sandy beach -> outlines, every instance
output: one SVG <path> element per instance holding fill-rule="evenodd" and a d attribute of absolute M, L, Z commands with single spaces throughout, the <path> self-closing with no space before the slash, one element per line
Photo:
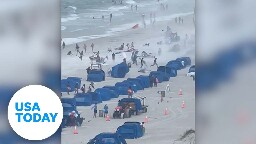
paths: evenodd
<path fill-rule="evenodd" d="M 90 107 L 78 107 L 78 110 L 85 119 L 81 127 L 78 127 L 78 134 L 74 136 L 72 127 L 64 128 L 62 132 L 62 144 L 84 144 L 101 132 L 115 132 L 118 126 L 122 125 L 126 121 L 137 121 L 142 122 L 146 116 L 149 118 L 149 122 L 145 124 L 146 132 L 144 136 L 138 139 L 132 140 L 127 140 L 127 144 L 153 144 L 158 143 L 165 144 L 174 143 L 186 130 L 195 129 L 195 84 L 192 78 L 186 76 L 189 67 L 186 68 L 178 71 L 178 76 L 170 79 L 170 81 L 161 83 L 157 87 L 145 89 L 134 94 L 135 97 L 146 97 L 146 105 L 148 105 L 148 112 L 128 119 L 112 119 L 108 122 L 103 118 L 93 118 L 93 112 Z M 100 51 L 101 58 L 102 57 L 108 56 L 109 58 L 103 66 L 105 72 L 114 65 L 121 63 L 124 57 L 122 53 L 116 55 L 116 61 L 111 60 L 111 53 L 108 52 L 108 48 L 113 49 L 118 47 L 123 43 L 129 43 L 134 42 L 134 48 L 138 50 L 140 54 L 143 51 L 150 53 L 158 58 L 157 62 L 159 66 L 164 65 L 169 61 L 182 56 L 186 56 L 191 58 L 193 65 L 195 62 L 195 28 L 193 22 L 193 15 L 183 16 L 184 22 L 183 24 L 177 24 L 174 19 L 163 21 L 158 21 L 153 25 L 147 25 L 147 29 L 140 26 L 138 29 L 132 29 L 120 32 L 112 36 L 94 39 L 78 43 L 82 51 L 84 43 L 87 45 L 87 51 L 82 61 L 76 55 L 75 44 L 67 45 L 62 51 L 62 65 L 61 69 L 62 73 L 62 78 L 65 78 L 73 76 L 82 78 L 82 84 L 86 84 L 86 87 L 90 83 L 86 81 L 87 74 L 86 69 L 90 64 L 89 56 L 93 54 L 90 47 L 91 43 L 95 43 L 94 52 Z M 136 77 L 140 75 L 147 75 L 150 73 L 138 73 L 139 66 L 133 65 L 124 79 L 106 77 L 106 81 L 95 83 L 95 88 L 100 88 L 106 85 L 113 85 L 126 79 Z M 181 39 L 179 42 L 169 44 L 165 44 L 165 32 L 168 25 L 173 32 L 177 32 Z M 114 109 L 117 105 L 118 100 L 128 96 L 121 96 L 118 98 L 98 104 L 98 109 L 102 109 L 105 104 L 108 104 L 109 108 L 109 115 L 112 116 Z M 169 82 L 171 88 L 171 92 L 168 92 L 163 102 L 158 104 L 160 100 L 160 95 L 156 92 L 164 89 Z M 153 64 L 153 58 L 146 58 L 145 60 L 148 66 L 146 70 L 151 71 L 156 70 L 156 67 L 150 67 L 149 65 Z M 125 52 L 127 62 L 130 62 L 131 52 Z M 176 44 L 180 44 L 180 50 L 173 50 L 172 47 Z M 63 97 L 74 97 L 74 92 L 70 95 L 63 93 Z M 186 105 L 185 109 L 181 109 L 182 101 L 185 101 Z M 167 108 L 169 113 L 168 115 L 163 115 L 165 108 Z M 181 88 L 183 92 L 183 95 L 179 97 L 178 93 Z M 158 56 L 158 49 L 162 48 L 162 54 Z M 67 55 L 68 51 L 72 51 L 73 55 Z M 142 46 L 146 43 L 150 43 L 150 46 Z M 185 40 L 187 34 L 189 39 Z M 162 41 L 161 45 L 156 43 Z M 181 141 L 181 143 L 190 143 Z"/>

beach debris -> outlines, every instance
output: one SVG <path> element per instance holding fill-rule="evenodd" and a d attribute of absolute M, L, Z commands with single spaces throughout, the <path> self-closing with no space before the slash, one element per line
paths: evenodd
<path fill-rule="evenodd" d="M 132 29 L 136 29 L 139 28 L 139 24 L 137 24 L 133 26 Z"/>

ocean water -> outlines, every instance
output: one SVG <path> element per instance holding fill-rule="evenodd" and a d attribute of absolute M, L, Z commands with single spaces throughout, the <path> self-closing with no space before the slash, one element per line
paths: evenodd
<path fill-rule="evenodd" d="M 66 44 L 70 44 L 87 40 L 101 37 L 110 36 L 124 30 L 130 29 L 136 24 L 142 24 L 142 14 L 146 15 L 145 16 L 146 23 L 150 23 L 150 13 L 155 13 L 156 17 L 156 21 L 161 21 L 171 19 L 177 16 L 182 15 L 192 14 L 195 6 L 195 0 L 158 0 L 138 0 L 123 0 L 122 4 L 119 4 L 121 0 L 117 0 L 116 4 L 110 0 L 61 0 L 61 32 L 62 37 Z M 162 5 L 168 5 L 168 10 L 163 10 Z M 112 22 L 110 23 L 109 19 L 111 12 L 113 15 Z M 135 9 L 135 5 L 139 6 L 138 7 L 137 12 Z M 133 10 L 131 9 L 131 5 L 133 5 Z M 101 17 L 104 16 L 104 19 Z"/>

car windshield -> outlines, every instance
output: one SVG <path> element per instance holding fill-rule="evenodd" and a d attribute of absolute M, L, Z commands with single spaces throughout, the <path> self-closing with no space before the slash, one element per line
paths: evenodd
<path fill-rule="evenodd" d="M 189 70 L 189 72 L 195 72 L 195 67 L 191 67 Z"/>

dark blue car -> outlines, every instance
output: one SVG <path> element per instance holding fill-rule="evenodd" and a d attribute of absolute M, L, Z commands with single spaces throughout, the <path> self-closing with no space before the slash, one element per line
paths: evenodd
<path fill-rule="evenodd" d="M 99 134 L 89 141 L 87 144 L 127 144 L 124 138 L 120 135 L 116 133 L 101 133 Z"/>

